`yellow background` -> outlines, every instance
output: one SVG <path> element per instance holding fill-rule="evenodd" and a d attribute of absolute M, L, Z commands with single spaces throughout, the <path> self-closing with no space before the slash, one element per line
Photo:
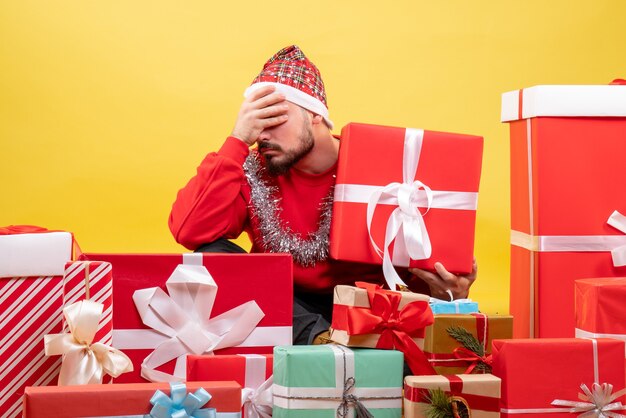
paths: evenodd
<path fill-rule="evenodd" d="M 0 224 L 33 224 L 74 232 L 84 250 L 91 252 L 181 252 L 166 227 L 169 211 L 178 189 L 184 185 L 206 153 L 217 149 L 232 128 L 244 89 L 272 54 L 287 44 L 297 43 L 322 71 L 326 85 L 331 116 L 338 128 L 352 121 L 484 135 L 485 147 L 477 226 L 476 253 L 481 271 L 472 295 L 488 313 L 508 311 L 509 243 L 509 154 L 507 126 L 499 122 L 501 92 L 539 84 L 604 84 L 626 73 L 625 38 L 626 1 L 344 1 L 340 0 L 311 2 L 110 0 L 106 1 L 0 1 L 0 176 L 2 188 Z"/>

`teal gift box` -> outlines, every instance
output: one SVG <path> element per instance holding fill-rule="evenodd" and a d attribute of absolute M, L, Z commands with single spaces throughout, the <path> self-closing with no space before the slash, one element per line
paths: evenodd
<path fill-rule="evenodd" d="M 274 348 L 273 418 L 291 417 L 306 418 L 316 418 L 355 417 L 355 411 L 365 406 L 375 418 L 400 418 L 402 413 L 402 393 L 404 357 L 402 352 L 393 350 L 363 349 L 353 349 L 333 344 L 307 346 L 278 346 Z"/>

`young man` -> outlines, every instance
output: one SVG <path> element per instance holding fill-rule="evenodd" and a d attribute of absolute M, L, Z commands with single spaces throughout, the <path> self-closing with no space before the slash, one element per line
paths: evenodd
<path fill-rule="evenodd" d="M 295 45 L 281 50 L 271 58 L 247 90 L 234 129 L 218 152 L 208 154 L 197 169 L 197 173 L 178 194 L 169 219 L 169 226 L 177 242 L 192 250 L 203 250 L 203 245 L 217 241 L 219 246 L 224 244 L 223 239 L 237 238 L 243 231 L 247 232 L 252 242 L 252 252 L 290 252 L 294 260 L 294 344 L 310 344 L 328 328 L 332 310 L 332 289 L 339 284 L 353 285 L 356 280 L 383 283 L 381 267 L 333 260 L 328 258 L 328 238 L 339 146 L 339 140 L 331 134 L 333 123 L 329 118 L 324 87 L 319 71 Z M 447 291 L 451 291 L 455 298 L 466 297 L 476 275 L 476 267 L 468 277 L 451 274 L 438 262 L 436 274 L 418 269 L 405 270 L 403 279 L 412 290 L 447 299 Z M 230 251 L 224 247 L 215 251 Z"/>

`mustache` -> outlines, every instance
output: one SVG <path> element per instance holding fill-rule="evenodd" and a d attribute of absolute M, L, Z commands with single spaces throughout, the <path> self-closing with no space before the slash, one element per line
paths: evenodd
<path fill-rule="evenodd" d="M 275 144 L 265 141 L 258 143 L 258 150 L 260 151 L 266 149 L 273 150 L 282 151 L 282 149 L 279 145 Z"/>

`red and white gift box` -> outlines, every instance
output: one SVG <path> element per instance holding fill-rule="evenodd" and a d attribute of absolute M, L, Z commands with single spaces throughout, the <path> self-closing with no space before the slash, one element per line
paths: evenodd
<path fill-rule="evenodd" d="M 546 338 L 533 339 L 493 340 L 493 374 L 502 379 L 501 400 L 501 413 L 502 417 L 533 418 L 542 417 L 569 418 L 576 414 L 598 409 L 605 414 L 609 412 L 623 413 L 622 408 L 610 409 L 610 403 L 624 401 L 623 390 L 625 386 L 624 364 L 624 341 L 609 339 Z M 592 394 L 596 395 L 594 400 L 603 404 L 595 404 L 588 399 L 579 398 L 579 393 L 586 395 L 581 385 L 585 386 Z M 609 388 L 595 385 L 612 384 L 611 393 L 616 399 L 600 395 Z"/>
<path fill-rule="evenodd" d="M 282 254 L 153 254 L 82 254 L 84 260 L 99 260 L 111 263 L 113 270 L 114 320 L 113 345 L 131 358 L 135 371 L 116 378 L 115 383 L 142 382 L 141 374 L 152 380 L 185 380 L 185 355 L 190 354 L 209 354 L 272 353 L 274 345 L 290 345 L 292 340 L 293 277 L 291 256 Z M 159 311 L 164 306 L 171 314 Z M 253 324 L 246 320 L 253 316 Z"/>
<path fill-rule="evenodd" d="M 73 236 L 68 232 L 49 232 L 43 228 L 27 227 L 9 227 L 0 229 L 0 417 L 16 417 L 21 415 L 22 397 L 25 386 L 42 386 L 56 383 L 61 364 L 61 357 L 49 358 L 44 355 L 44 335 L 62 332 L 63 282 L 64 264 L 72 258 Z"/>
<path fill-rule="evenodd" d="M 99 342 L 111 346 L 113 326 L 112 320 L 113 310 L 112 277 L 112 271 L 110 263 L 98 261 L 73 261 L 66 264 L 63 282 L 63 306 L 66 307 L 81 300 L 89 300 L 103 304 L 103 314 L 98 327 L 98 330 L 94 338 L 94 342 Z M 64 331 L 67 332 L 67 327 L 64 322 Z"/>
<path fill-rule="evenodd" d="M 582 279 L 575 281 L 575 304 L 576 328 L 575 332 L 577 337 L 594 338 L 614 338 L 626 341 L 626 298 L 626 278 L 622 277 L 604 278 Z"/>
<path fill-rule="evenodd" d="M 334 259 L 378 264 L 382 264 L 387 282 L 394 291 L 396 284 L 403 284 L 392 266 L 433 269 L 436 261 L 442 262 L 448 270 L 467 274 L 472 268 L 476 209 L 482 159 L 483 137 L 403 128 L 351 123 L 343 128 L 338 164 L 330 242 L 330 254 Z"/>
<path fill-rule="evenodd" d="M 271 378 L 273 370 L 273 355 L 240 354 L 236 355 L 197 356 L 193 355 L 187 355 L 187 381 L 211 381 L 234 380 L 242 386 L 242 417 L 257 418 L 271 416 L 272 408 Z"/>
<path fill-rule="evenodd" d="M 574 333 L 574 281 L 581 278 L 626 276 L 626 219 L 618 211 L 626 214 L 626 194 L 619 187 L 626 175 L 626 165 L 623 157 L 626 153 L 626 85 L 584 86 L 534 86 L 506 93 L 502 97 L 502 121 L 510 123 L 511 155 L 511 288 L 510 313 L 515 317 L 514 337 L 572 337 Z"/>

